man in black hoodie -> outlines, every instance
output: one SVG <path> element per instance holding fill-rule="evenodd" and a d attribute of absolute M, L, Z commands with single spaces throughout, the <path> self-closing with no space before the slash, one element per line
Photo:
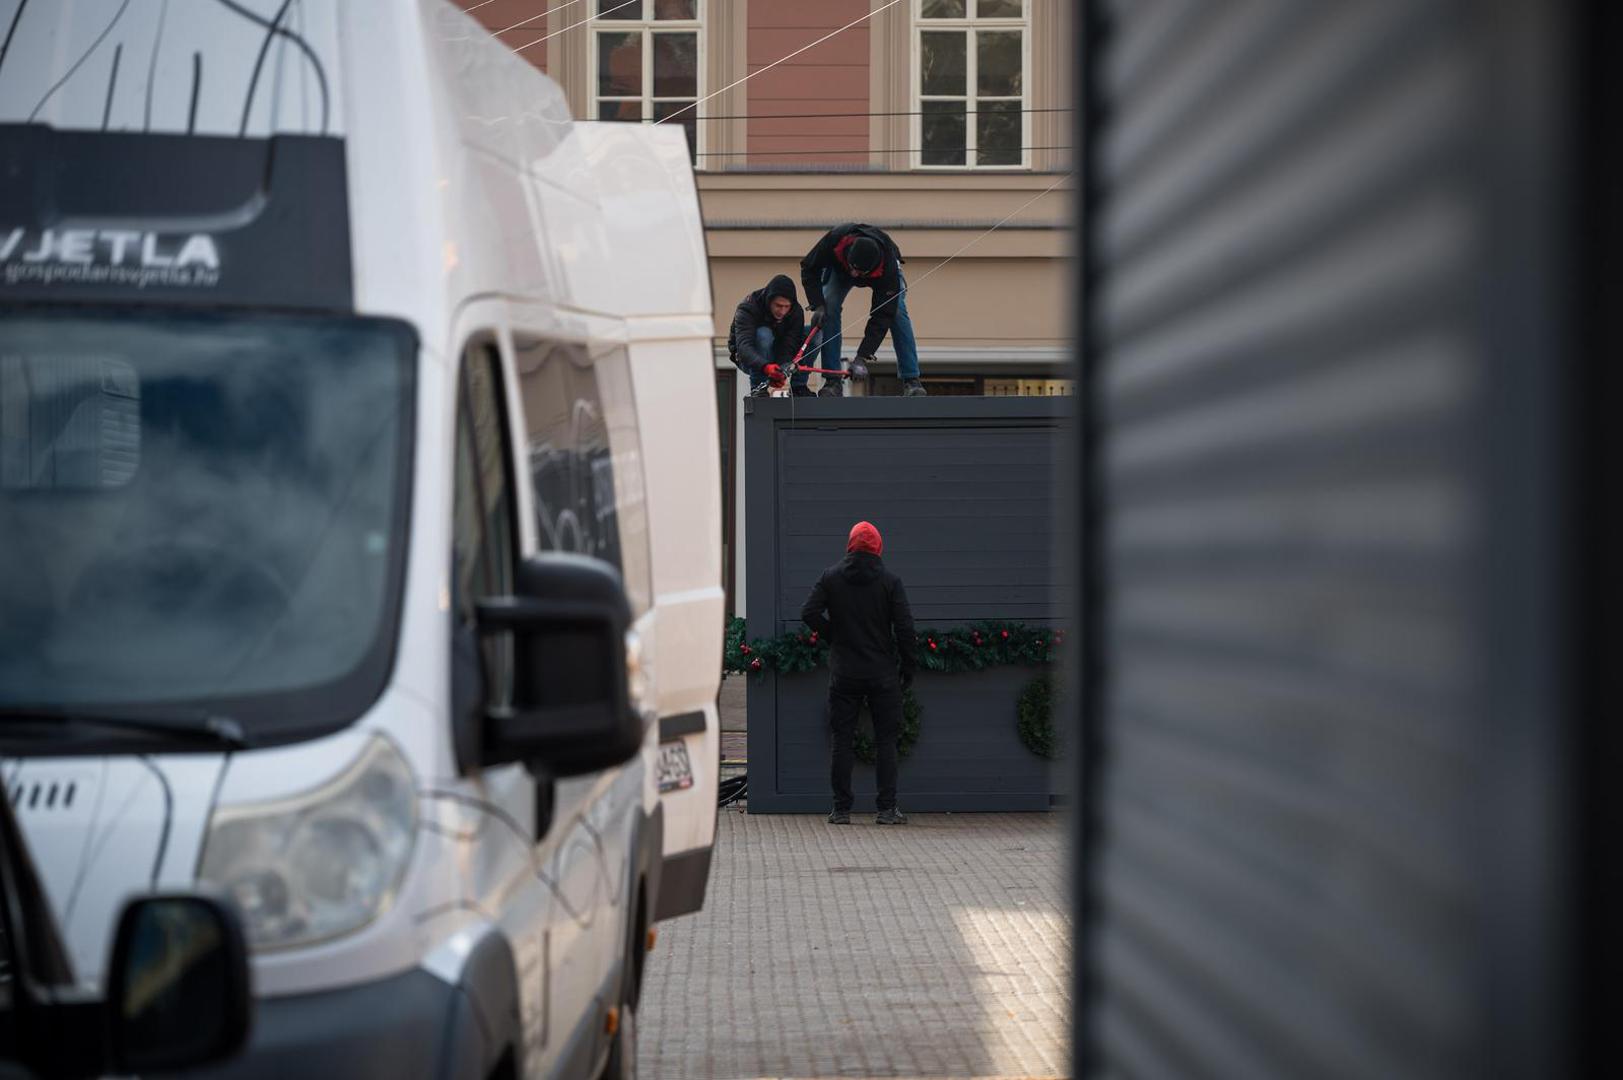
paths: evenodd
<path fill-rule="evenodd" d="M 891 336 L 896 353 L 898 377 L 902 380 L 904 396 L 923 396 L 928 393 L 921 381 L 916 338 L 906 303 L 907 286 L 901 269 L 903 260 L 897 245 L 883 229 L 859 223 L 843 223 L 829 230 L 801 261 L 801 283 L 812 311 L 811 325 L 822 327 L 821 368 L 839 370 L 841 365 L 843 303 L 852 288 L 872 288 L 869 317 L 852 366 L 853 377 L 862 378 L 887 333 Z M 825 380 L 821 394 L 838 397 L 844 392 L 841 382 Z"/>
<path fill-rule="evenodd" d="M 770 388 L 781 387 L 785 381 L 784 369 L 799 350 L 806 334 L 804 312 L 797 300 L 794 282 L 787 275 L 777 275 L 763 288 L 750 293 L 737 306 L 728 337 L 729 356 L 733 363 L 750 376 L 751 395 L 764 396 Z M 798 373 L 792 381 L 791 392 L 796 396 L 812 396 L 805 373 Z"/>
<path fill-rule="evenodd" d="M 861 705 L 866 701 L 873 719 L 877 757 L 877 824 L 905 824 L 907 819 L 897 806 L 898 740 L 902 718 L 904 688 L 910 687 L 916 664 L 916 636 L 910 607 L 901 580 L 885 568 L 881 560 L 882 536 L 872 524 L 861 520 L 850 531 L 845 559 L 824 571 L 801 610 L 802 621 L 831 644 L 829 703 L 833 740 L 831 778 L 834 806 L 827 820 L 833 824 L 849 824 L 853 798 L 851 787 L 855 728 Z"/>

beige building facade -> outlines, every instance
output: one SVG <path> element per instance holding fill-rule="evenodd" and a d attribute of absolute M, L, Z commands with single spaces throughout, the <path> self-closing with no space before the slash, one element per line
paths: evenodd
<path fill-rule="evenodd" d="M 1031 378 L 1059 373 L 1070 334 L 1067 279 L 1071 106 L 1070 0 L 498 0 L 461 0 L 481 21 L 559 81 L 579 118 L 665 119 L 685 125 L 694 146 L 711 259 L 719 348 L 736 301 L 778 272 L 797 277 L 798 262 L 826 228 L 841 221 L 864 221 L 890 230 L 907 259 L 908 299 L 926 377 Z M 845 324 L 858 325 L 868 298 L 858 291 Z"/>
<path fill-rule="evenodd" d="M 779 272 L 798 279 L 798 263 L 830 225 L 863 221 L 888 230 L 906 257 L 907 302 L 919 344 L 922 374 L 932 394 L 1051 394 L 1068 392 L 1072 93 L 1073 0 L 458 0 L 483 24 L 560 83 L 578 119 L 678 123 L 688 131 L 705 219 L 716 317 L 716 366 L 731 509 L 743 475 L 735 454 L 745 383 L 726 358 L 726 331 L 737 302 Z M 853 355 L 870 298 L 859 289 L 847 301 L 844 357 Z M 888 340 L 878 353 L 873 392 L 895 393 L 894 355 Z M 728 537 L 741 547 L 741 515 L 729 509 Z"/>

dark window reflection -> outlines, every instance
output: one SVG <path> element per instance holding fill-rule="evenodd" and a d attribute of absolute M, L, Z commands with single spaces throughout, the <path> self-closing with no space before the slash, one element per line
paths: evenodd
<path fill-rule="evenodd" d="M 174 703 L 292 692 L 342 681 L 358 668 L 379 638 L 402 545 L 397 510 L 403 503 L 413 358 L 392 326 L 358 320 L 13 315 L 0 325 L 0 705 Z"/>

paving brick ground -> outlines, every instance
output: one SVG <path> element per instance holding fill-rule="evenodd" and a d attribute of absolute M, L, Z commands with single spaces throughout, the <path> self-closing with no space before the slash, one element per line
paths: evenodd
<path fill-rule="evenodd" d="M 657 1078 L 845 1077 L 1052 1077 L 1068 1074 L 1070 920 L 1065 888 L 1064 821 L 1057 815 L 915 815 L 905 828 L 879 828 L 864 814 L 851 827 L 831 827 L 816 816 L 747 816 L 724 810 L 706 909 L 697 915 L 662 924 L 657 948 L 651 956 L 639 1024 L 642 1075 Z"/>

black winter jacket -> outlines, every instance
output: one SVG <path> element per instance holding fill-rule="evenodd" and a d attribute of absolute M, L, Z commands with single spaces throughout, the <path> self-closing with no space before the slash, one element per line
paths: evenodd
<path fill-rule="evenodd" d="M 786 275 L 776 275 L 765 288 L 749 293 L 737 306 L 728 336 L 729 356 L 733 363 L 747 373 L 758 376 L 768 364 L 787 365 L 799 349 L 805 337 L 805 312 L 796 297 L 793 280 Z M 768 302 L 775 296 L 787 297 L 792 303 L 790 310 L 781 322 L 773 322 Z M 771 355 L 762 353 L 756 340 L 756 331 L 763 326 L 773 329 L 774 341 Z"/>
<path fill-rule="evenodd" d="M 822 306 L 822 273 L 830 268 L 853 287 L 873 288 L 869 317 L 857 355 L 872 357 L 893 326 L 902 289 L 901 265 L 904 261 L 896 244 L 883 229 L 860 223 L 845 223 L 830 229 L 801 262 L 801 282 L 809 304 L 814 307 Z M 878 277 L 865 277 L 854 274 L 843 258 L 844 244 L 857 236 L 865 236 L 878 241 L 884 258 Z"/>
<path fill-rule="evenodd" d="M 911 609 L 901 580 L 885 568 L 879 556 L 855 551 L 822 573 L 800 613 L 805 624 L 831 643 L 830 668 L 834 677 L 874 680 L 912 674 L 916 666 L 916 637 Z"/>

